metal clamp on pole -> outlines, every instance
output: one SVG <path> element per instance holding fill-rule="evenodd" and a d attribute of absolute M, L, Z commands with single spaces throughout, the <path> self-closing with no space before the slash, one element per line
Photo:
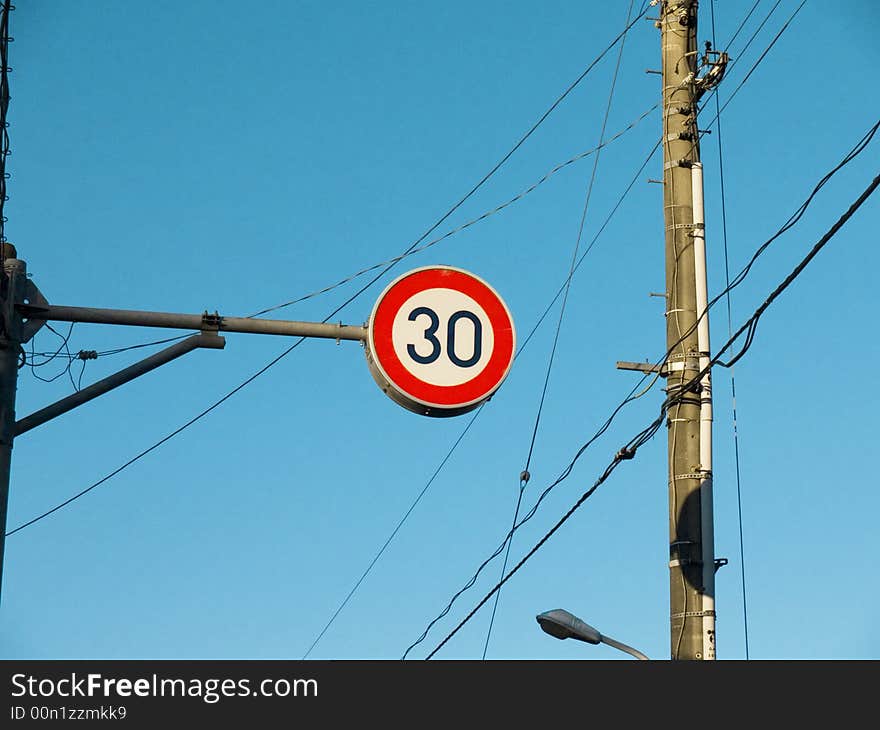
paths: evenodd
<path fill-rule="evenodd" d="M 216 332 L 221 329 L 224 318 L 215 311 L 212 315 L 206 311 L 202 315 L 202 331 L 212 331 Z"/>

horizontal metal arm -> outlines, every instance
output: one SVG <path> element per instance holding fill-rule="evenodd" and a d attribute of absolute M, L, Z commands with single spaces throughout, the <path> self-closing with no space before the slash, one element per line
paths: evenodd
<path fill-rule="evenodd" d="M 18 305 L 19 312 L 29 320 L 37 320 L 94 323 L 197 330 L 213 330 L 231 332 L 325 338 L 330 339 L 364 341 L 367 336 L 367 327 L 337 324 L 236 317 L 226 317 L 216 314 L 205 313 L 201 315 L 128 310 L 48 305 L 42 306 Z"/>
<path fill-rule="evenodd" d="M 64 398 L 16 422 L 14 433 L 16 437 L 65 413 L 80 405 L 112 390 L 195 349 L 202 348 L 223 349 L 225 345 L 224 338 L 213 333 L 209 334 L 202 333 L 187 338 L 126 368 Z"/>

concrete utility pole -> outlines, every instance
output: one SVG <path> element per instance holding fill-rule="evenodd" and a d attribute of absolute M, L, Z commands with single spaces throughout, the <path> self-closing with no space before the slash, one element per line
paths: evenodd
<path fill-rule="evenodd" d="M 699 136 L 697 124 L 697 100 L 702 91 L 697 78 L 699 55 L 697 48 L 697 0 L 665 0 L 661 3 L 660 22 L 662 49 L 665 253 L 666 267 L 666 342 L 670 353 L 662 371 L 666 378 L 668 442 L 670 609 L 671 659 L 676 660 L 715 660 L 715 606 L 711 455 L 711 388 L 708 373 L 697 383 L 692 380 L 709 361 L 708 322 L 705 299 L 706 285 L 703 221 L 695 219 L 695 205 L 702 216 L 702 180 L 699 163 Z"/>
<path fill-rule="evenodd" d="M 16 312 L 16 305 L 23 301 L 26 281 L 26 270 L 24 262 L 17 259 L 15 249 L 11 244 L 4 242 L 0 244 L 3 269 L 0 273 L 0 584 L 2 584 L 2 570 L 5 547 L 5 531 L 9 492 L 9 484 L 13 442 L 15 430 L 15 403 L 19 360 L 23 335 L 22 317 Z"/>

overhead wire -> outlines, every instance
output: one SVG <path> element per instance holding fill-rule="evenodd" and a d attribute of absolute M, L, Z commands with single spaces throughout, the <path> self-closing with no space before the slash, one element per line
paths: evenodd
<path fill-rule="evenodd" d="M 192 336 L 190 332 L 177 336 L 130 345 L 108 350 L 100 351 L 96 353 L 98 357 L 104 357 L 123 353 L 138 349 L 160 345 L 178 341 L 187 337 Z"/>
<path fill-rule="evenodd" d="M 30 363 L 25 356 L 21 361 L 22 366 L 29 365 L 32 373 L 35 378 L 46 383 L 51 383 L 58 379 L 70 374 L 72 363 L 75 358 L 71 353 L 68 344 L 71 337 L 75 323 L 70 324 L 67 334 L 63 335 L 56 330 L 47 323 L 47 328 L 61 339 L 62 341 L 57 350 L 53 353 L 42 363 L 33 363 L 34 354 L 32 354 Z M 45 378 L 36 373 L 36 368 L 47 365 L 59 357 L 68 359 L 65 367 L 62 371 L 51 377 Z M 77 387 L 70 375 L 71 381 L 76 389 Z M 63 349 L 65 354 L 60 354 Z"/>
<path fill-rule="evenodd" d="M 754 339 L 754 331 L 761 316 L 804 270 L 815 257 L 880 185 L 880 175 L 877 175 L 863 192 L 838 219 L 783 281 L 771 293 L 753 314 L 721 348 L 704 368 L 689 380 L 687 386 L 692 387 L 699 383 L 702 378 L 715 364 L 728 368 L 746 354 Z M 662 424 L 668 410 L 675 400 L 683 398 L 688 388 L 682 387 L 678 394 L 670 397 L 662 404 L 659 416 L 618 451 L 606 469 L 594 483 L 519 562 L 511 571 L 504 576 L 445 638 L 425 658 L 431 659 L 521 567 L 536 553 L 613 472 L 622 461 L 634 458 L 638 449 L 654 436 Z M 720 357 L 735 343 L 744 332 L 748 332 L 747 341 L 738 354 L 725 363 Z"/>
<path fill-rule="evenodd" d="M 546 398 L 569 295 L 572 280 L 577 262 L 590 202 L 596 178 L 600 156 L 598 149 L 603 143 L 612 104 L 626 39 L 625 33 L 619 45 L 617 60 L 613 71 L 611 85 L 600 131 L 597 152 L 593 158 L 593 163 L 574 247 L 572 254 L 556 327 L 552 343 L 526 458 L 520 477 L 519 487 L 511 530 L 515 528 L 518 519 L 524 493 L 530 477 L 529 471 Z M 501 593 L 500 589 L 496 594 L 481 658 L 485 660 Z M 510 551 L 513 541 L 512 534 L 508 540 L 502 566 L 502 577 L 506 569 Z M 629 27 L 634 1 L 630 0 L 624 26 Z"/>
<path fill-rule="evenodd" d="M 394 537 L 417 505 L 449 459 L 482 410 L 481 405 L 468 422 L 457 440 L 443 458 L 439 466 L 407 511 L 402 519 L 350 591 L 302 658 L 306 659 L 318 642 L 334 622 L 378 560 L 385 551 Z M 598 240 L 660 146 L 659 139 L 654 145 L 622 193 L 585 250 L 580 256 L 575 267 L 575 273 L 580 268 L 586 256 Z M 518 346 L 514 358 L 514 362 L 519 358 L 566 288 L 566 278 L 531 329 L 528 334 Z M 629 392 L 632 397 L 644 378 Z M 493 557 L 497 556 L 504 547 L 503 542 Z M 634 396 L 633 399 L 641 397 L 647 390 Z M 657 381 L 655 377 L 650 385 Z"/>
<path fill-rule="evenodd" d="M 637 449 L 653 437 L 662 424 L 663 420 L 662 415 L 617 453 L 612 461 L 603 473 L 594 483 L 550 530 L 495 586 L 465 617 L 425 658 L 430 659 L 447 643 L 508 580 L 531 558 L 574 513 L 608 478 L 623 460 L 633 458 Z"/>
<path fill-rule="evenodd" d="M 872 140 L 880 125 L 879 119 L 837 165 L 822 177 L 805 200 L 781 227 L 755 251 L 750 260 L 724 290 L 709 301 L 704 311 L 688 329 L 681 334 L 679 340 L 669 345 L 664 355 L 653 363 L 652 371 L 656 374 L 649 386 L 637 396 L 633 395 L 647 377 L 647 372 L 641 379 L 626 398 L 617 405 L 601 428 L 579 449 L 574 458 L 558 477 L 546 488 L 530 511 L 504 539 L 499 547 L 477 569 L 474 574 L 460 590 L 455 593 L 441 613 L 430 622 L 421 636 L 406 649 L 402 658 L 406 657 L 411 650 L 425 639 L 433 626 L 448 614 L 457 599 L 468 589 L 473 586 L 484 568 L 502 551 L 506 542 L 512 534 L 536 514 L 538 507 L 547 495 L 570 474 L 576 462 L 582 455 L 610 426 L 617 414 L 630 402 L 643 395 L 654 383 L 659 376 L 662 366 L 678 344 L 695 331 L 702 319 L 716 303 L 744 281 L 756 261 L 771 244 L 800 220 L 818 193 L 834 175 L 860 155 Z"/>
<path fill-rule="evenodd" d="M 629 403 L 643 396 L 650 388 L 659 376 L 655 375 L 648 387 L 639 392 L 639 388 L 650 375 L 644 373 L 628 394 L 615 408 L 603 424 L 592 437 L 580 447 L 574 458 L 558 477 L 547 486 L 528 513 L 513 526 L 493 553 L 480 564 L 472 576 L 451 598 L 445 607 L 426 627 L 422 634 L 411 644 L 407 648 L 400 659 L 405 659 L 410 651 L 425 640 L 433 627 L 448 614 L 459 597 L 474 585 L 484 569 L 503 551 L 515 532 L 522 528 L 524 524 L 534 517 L 543 501 L 553 489 L 570 475 L 576 462 L 590 446 L 594 443 L 605 433 L 620 411 Z"/>
<path fill-rule="evenodd" d="M 741 30 L 760 2 L 759 0 L 752 7 L 743 20 L 731 39 L 727 43 L 724 48 L 724 52 L 728 54 L 729 59 L 725 73 L 725 76 L 729 77 L 731 71 L 741 59 L 780 4 L 782 0 L 776 0 L 776 2 L 758 26 L 753 32 L 749 39 L 736 55 L 730 55 L 731 47 L 734 40 Z M 720 85 L 715 85 L 704 98 L 700 100 L 699 110 L 701 113 L 708 103 L 711 97 L 718 93 Z"/>
<path fill-rule="evenodd" d="M 119 354 L 130 351 L 178 341 L 192 335 L 188 332 L 178 336 L 145 342 L 132 345 L 119 347 L 112 349 L 99 351 L 93 350 L 80 350 L 75 353 L 69 351 L 64 354 L 60 352 L 63 346 L 54 352 L 37 352 L 33 350 L 29 353 L 32 359 L 37 357 L 48 358 L 43 362 L 38 363 L 30 361 L 25 364 L 29 366 L 42 367 L 58 357 L 64 357 L 72 360 L 79 359 L 94 359 Z"/>
<path fill-rule="evenodd" d="M 43 382 L 50 383 L 65 375 L 69 377 L 71 384 L 75 391 L 81 390 L 84 373 L 88 361 L 137 349 L 173 342 L 191 336 L 189 333 L 173 337 L 103 351 L 87 350 L 80 350 L 74 353 L 70 350 L 69 343 L 75 322 L 71 322 L 67 336 L 59 334 L 47 321 L 44 326 L 50 331 L 62 338 L 62 344 L 53 352 L 35 352 L 34 337 L 31 341 L 30 359 L 25 349 L 21 347 L 21 358 L 19 368 L 29 366 L 34 377 Z M 63 370 L 54 376 L 47 378 L 43 377 L 36 372 L 36 368 L 42 368 L 59 358 L 66 359 L 66 364 Z M 75 360 L 80 360 L 80 370 L 75 379 L 72 373 L 72 367 Z M 38 357 L 45 358 L 42 362 L 35 361 Z"/>
<path fill-rule="evenodd" d="M 756 0 L 731 37 L 725 45 L 725 50 L 728 51 L 743 28 L 762 0 Z M 713 46 L 715 41 L 714 22 L 714 0 L 709 4 L 712 5 L 711 12 L 713 20 L 713 29 L 712 33 L 713 37 Z"/>
<path fill-rule="evenodd" d="M 746 43 L 737 53 L 737 57 L 741 56 L 745 53 L 779 6 L 782 0 L 776 0 L 776 1 L 764 18 L 754 31 Z M 728 53 L 734 41 L 760 2 L 756 2 L 752 7 L 725 46 L 725 49 Z M 731 60 L 736 62 L 736 58 Z"/>
<path fill-rule="evenodd" d="M 788 28 L 794 19 L 806 3 L 806 0 L 802 1 L 783 25 L 738 85 L 720 108 L 709 124 L 710 127 L 720 114 L 728 105 L 751 76 L 757 67 Z"/>
<path fill-rule="evenodd" d="M 734 449 L 734 471 L 736 492 L 740 563 L 745 659 L 749 659 L 748 607 L 743 522 L 739 435 L 735 378 L 734 367 L 730 368 L 732 416 L 732 433 Z M 720 191 L 721 216 L 725 281 L 726 287 L 730 287 L 730 274 L 724 166 L 723 141 L 720 104 L 720 95 L 716 93 L 714 97 L 716 112 L 716 126 Z M 732 336 L 732 306 L 729 288 L 726 297 L 726 305 L 728 337 Z M 714 1 L 710 5 L 711 30 L 714 44 L 715 32 L 715 22 Z M 740 25 L 742 29 L 745 21 Z"/>
<path fill-rule="evenodd" d="M 623 199 L 629 191 L 644 168 L 650 160 L 660 143 L 659 140 L 658 142 L 651 151 L 639 170 L 639 171 L 624 193 L 619 200 L 617 204 L 612 211 L 611 215 L 606 219 L 605 226 L 610 221 L 611 216 L 623 200 Z M 537 330 L 537 328 L 549 312 L 555 302 L 565 289 L 565 285 L 564 282 L 561 288 L 557 291 L 556 295 L 551 302 L 539 320 L 537 325 L 533 328 L 523 344 L 525 344 L 534 334 Z M 728 43 L 728 48 L 730 44 L 732 44 L 735 39 L 744 26 L 749 17 L 751 16 L 757 6 L 758 6 L 759 2 L 756 2 L 751 9 L 744 19 L 740 24 L 733 36 Z M 630 397 L 641 383 L 644 382 L 644 377 L 630 393 L 630 396 L 623 402 L 625 403 L 635 399 L 643 395 L 653 386 L 657 379 L 657 375 L 655 377 L 644 391 L 633 397 Z M 598 237 L 598 233 L 595 239 L 594 238 L 590 245 L 581 257 L 578 263 L 578 267 L 583 260 L 583 257 L 587 254 L 592 246 L 596 241 Z M 744 48 L 743 52 L 745 51 L 757 35 L 757 30 L 752 36 Z M 761 25 L 762 28 L 763 26 L 772 14 L 776 7 L 774 6 L 768 15 L 764 20 Z M 542 495 L 541 499 L 549 493 L 550 489 L 552 489 L 552 484 Z M 496 557 L 499 553 L 497 550 L 492 557 Z M 438 619 L 445 615 L 445 611 L 439 618 Z M 653 111 L 657 106 L 656 104 L 652 109 Z M 485 561 L 484 566 L 489 562 L 490 561 Z M 600 228 L 600 234 L 602 229 L 604 229 L 604 224 L 601 230 Z M 762 54 L 762 58 L 767 54 Z M 502 542 L 502 547 L 506 543 Z M 534 514 L 534 508 L 533 510 L 531 514 Z M 605 426 L 610 425 L 610 422 Z M 760 26 L 758 30 L 760 32 Z M 538 504 L 540 504 L 540 498 Z M 479 574 L 479 570 L 476 572 Z M 760 58 L 758 62 L 760 63 Z M 599 434 L 595 437 L 597 438 Z M 539 506 L 537 505 L 537 503 L 535 507 Z M 469 423 L 468 429 L 470 425 Z"/>
<path fill-rule="evenodd" d="M 298 347 L 307 338 L 301 337 L 257 371 L 186 422 L 97 481 L 61 503 L 6 533 L 9 536 L 47 517 L 93 490 L 199 421 L 271 368 Z M 421 244 L 425 239 L 483 186 L 512 156 L 522 146 L 550 115 L 617 43 L 623 36 L 646 12 L 647 8 L 610 42 L 579 76 L 575 79 L 501 159 L 460 199 L 403 252 L 404 256 Z M 392 261 L 321 321 L 326 322 L 344 309 L 386 274 L 398 261 Z"/>
<path fill-rule="evenodd" d="M 428 490 L 482 411 L 485 403 L 479 406 L 469 420 L 464 428 L 415 499 L 394 528 L 379 550 L 324 626 L 301 658 L 306 660 L 345 607 L 381 557 Z"/>
<path fill-rule="evenodd" d="M 864 191 L 839 219 L 813 247 L 806 257 L 798 264 L 786 278 L 764 301 L 746 323 L 742 325 L 732 337 L 730 341 L 735 341 L 741 334 L 746 333 L 746 340 L 740 351 L 728 361 L 715 360 L 723 367 L 730 368 L 744 356 L 753 344 L 757 329 L 757 325 L 760 318 L 776 298 L 784 292 L 788 287 L 861 206 L 875 191 L 880 184 L 880 174 L 878 174 Z"/>
<path fill-rule="evenodd" d="M 422 252 L 479 223 L 520 201 L 537 189 L 557 173 L 571 165 L 599 152 L 631 130 L 658 108 L 659 104 L 655 104 L 629 124 L 597 146 L 576 155 L 556 165 L 541 177 L 518 194 L 475 217 L 451 229 L 442 235 L 399 255 L 368 266 L 332 284 L 277 305 L 263 309 L 250 315 L 249 318 L 258 317 L 291 306 L 330 292 L 355 280 L 366 274 L 388 265 L 397 263 L 405 259 Z"/>
<path fill-rule="evenodd" d="M 30 354 L 31 356 L 29 362 L 25 356 L 23 363 L 31 367 L 42 367 L 50 363 L 57 358 L 68 357 L 69 353 L 65 354 L 60 353 L 65 348 L 72 334 L 73 327 L 75 323 L 71 323 L 67 336 L 62 335 L 49 325 L 48 329 L 59 337 L 62 341 L 58 348 L 54 352 L 36 353 L 34 350 L 34 342 L 32 338 L 31 342 L 32 350 Z M 44 362 L 37 363 L 33 360 L 37 357 L 46 358 Z"/>
<path fill-rule="evenodd" d="M 495 551 L 478 567 L 474 575 L 452 598 L 440 614 L 432 620 L 421 637 L 408 648 L 403 658 L 412 648 L 425 639 L 431 627 L 447 614 L 458 597 L 473 585 L 485 567 L 503 551 L 512 534 L 534 516 L 543 501 L 561 480 L 557 480 L 544 490 L 528 513 L 509 531 Z M 660 146 L 661 140 L 658 139 L 617 201 L 589 244 L 580 256 L 575 271 L 579 269 L 587 255 L 596 243 Z M 586 449 L 602 436 L 625 405 L 643 396 L 656 382 L 659 375 L 653 378 L 647 388 L 637 394 L 638 390 L 647 378 L 647 374 L 640 379 L 601 427 L 581 449 L 579 455 L 583 454 Z M 519 351 L 521 353 L 525 346 L 533 336 L 565 289 L 565 282 L 563 282 L 529 334 L 525 339 Z"/>

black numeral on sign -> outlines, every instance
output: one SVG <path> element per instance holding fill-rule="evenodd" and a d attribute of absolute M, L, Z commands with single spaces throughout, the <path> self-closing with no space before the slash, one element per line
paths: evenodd
<path fill-rule="evenodd" d="M 476 364 L 479 360 L 481 356 L 482 336 L 482 324 L 480 320 L 474 313 L 464 310 L 460 310 L 451 315 L 448 322 L 447 339 L 448 356 L 454 365 L 464 368 L 470 367 Z M 466 319 L 471 321 L 473 325 L 473 347 L 472 356 L 466 360 L 458 357 L 455 346 L 456 338 L 456 325 L 460 319 Z"/>
<path fill-rule="evenodd" d="M 441 351 L 441 345 L 435 334 L 439 326 L 439 317 L 435 311 L 427 307 L 422 306 L 415 309 L 408 316 L 409 321 L 414 321 L 421 315 L 427 315 L 430 319 L 430 325 L 424 332 L 424 338 L 431 343 L 432 347 L 431 353 L 427 356 L 419 355 L 416 350 L 415 346 L 411 344 L 407 344 L 407 351 L 410 357 L 416 362 L 423 364 L 431 364 L 439 358 Z"/>
<path fill-rule="evenodd" d="M 482 353 L 482 322 L 474 313 L 466 310 L 460 310 L 451 315 L 447 324 L 447 343 L 448 357 L 453 364 L 462 368 L 472 367 L 480 360 Z M 407 353 L 416 362 L 422 364 L 431 364 L 439 358 L 442 351 L 442 345 L 435 335 L 440 325 L 439 317 L 435 311 L 427 307 L 422 306 L 414 309 L 408 316 L 408 321 L 414 321 L 421 315 L 429 316 L 429 325 L 424 331 L 424 339 L 431 344 L 431 352 L 426 355 L 419 354 L 413 344 L 407 344 Z M 471 357 L 466 358 L 459 357 L 456 347 L 457 333 L 457 323 L 463 319 L 470 321 L 473 327 L 473 345 Z"/>

